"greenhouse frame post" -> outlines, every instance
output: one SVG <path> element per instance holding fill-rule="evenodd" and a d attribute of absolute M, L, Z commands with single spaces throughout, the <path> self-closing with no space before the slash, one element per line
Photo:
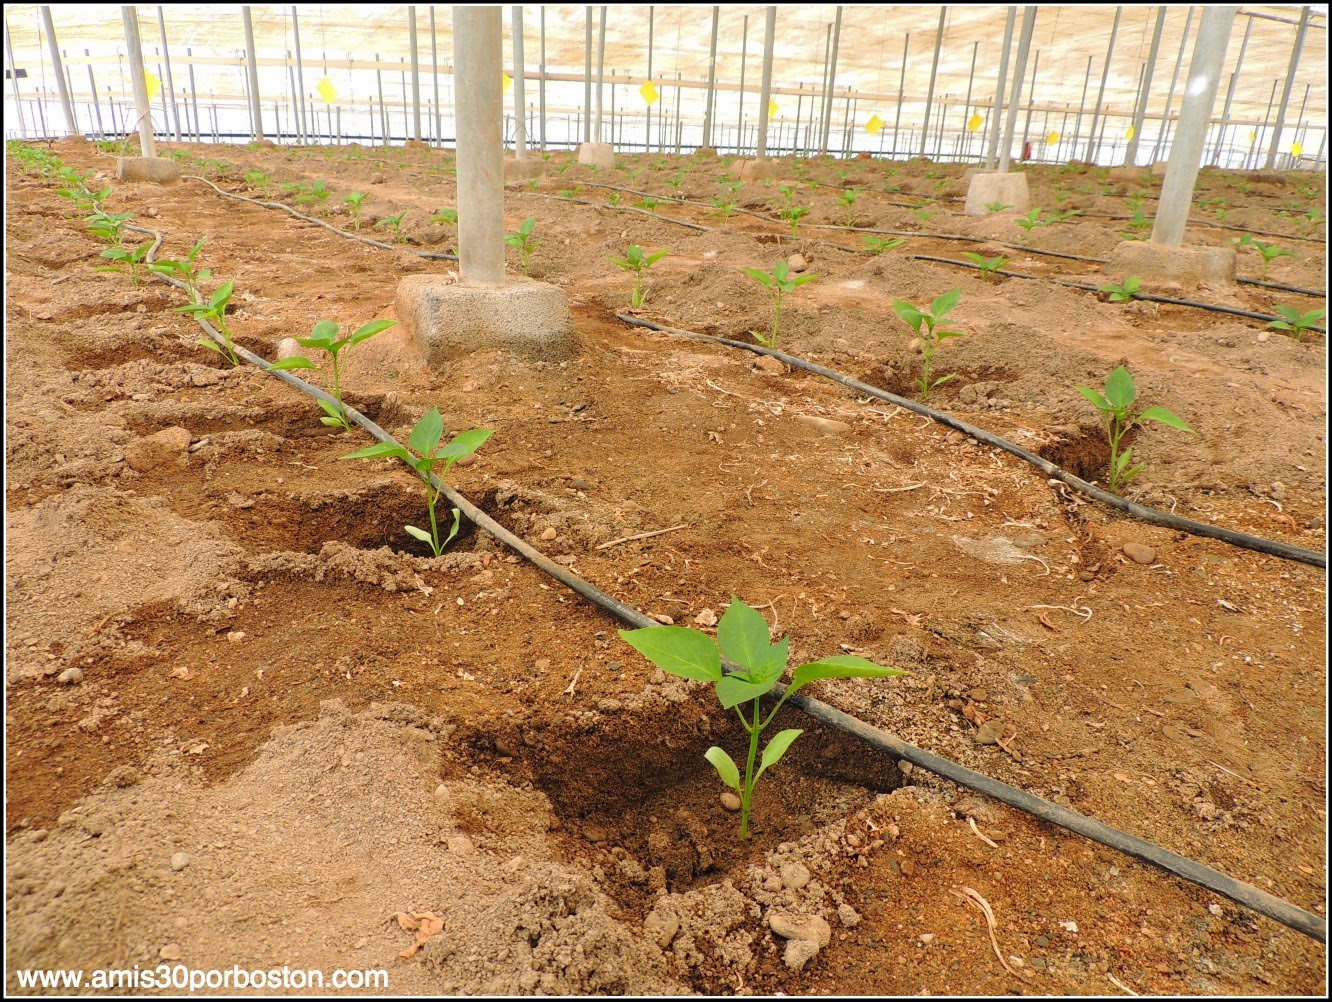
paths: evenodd
<path fill-rule="evenodd" d="M 1309 23 L 1311 8 L 1307 5 L 1302 8 L 1300 20 L 1298 25 L 1275 122 L 1272 133 L 1265 163 L 1266 170 L 1274 167 L 1285 122 L 1285 118 Z"/>
<path fill-rule="evenodd" d="M 6 59 L 9 68 L 9 72 L 19 125 L 20 134 L 22 138 L 26 139 L 28 134 L 24 119 L 18 82 L 18 76 L 12 51 L 8 21 L 7 10 L 4 14 L 4 47 Z"/>
<path fill-rule="evenodd" d="M 715 99 L 714 95 L 716 66 L 716 58 L 719 22 L 719 6 L 713 6 L 712 13 L 710 51 L 704 119 L 701 146 L 706 147 L 712 147 L 712 133 Z"/>
<path fill-rule="evenodd" d="M 1207 132 L 1232 29 L 1239 6 L 1209 6 L 1204 9 L 1190 66 L 1179 123 L 1171 150 L 1151 236 L 1152 243 L 1168 247 L 1178 247 L 1182 244 Z"/>
<path fill-rule="evenodd" d="M 748 23 L 749 17 L 746 13 L 743 17 L 742 44 L 738 98 L 738 113 L 736 147 L 736 154 L 742 153 L 744 141 L 744 107 L 745 79 L 747 60 Z"/>
<path fill-rule="evenodd" d="M 303 72 L 302 52 L 300 43 L 297 7 L 293 5 L 291 9 L 293 36 L 295 56 L 295 65 L 298 94 L 298 105 L 301 130 L 308 142 L 313 140 L 313 131 L 310 119 L 314 117 L 308 113 L 306 105 Z M 313 124 L 317 129 L 317 118 Z"/>
<path fill-rule="evenodd" d="M 649 25 L 647 55 L 647 82 L 652 83 L 654 37 L 655 21 L 655 8 L 649 4 Z M 644 154 L 650 153 L 651 145 L 651 134 L 652 108 L 651 104 L 647 104 L 645 114 Z"/>
<path fill-rule="evenodd" d="M 837 67 L 840 44 L 840 36 L 843 8 L 840 4 L 836 9 L 828 55 L 822 119 L 820 134 L 819 150 L 821 155 L 827 155 L 830 143 L 830 135 Z"/>
<path fill-rule="evenodd" d="M 1275 103 L 1277 89 L 1281 82 L 1279 78 L 1274 80 L 1269 96 L 1269 102 L 1265 114 L 1261 129 L 1250 142 L 1250 148 L 1244 159 L 1246 169 L 1252 169 L 1256 167 L 1258 162 L 1257 149 L 1256 145 L 1260 137 L 1265 134 L 1270 125 L 1271 113 Z"/>
<path fill-rule="evenodd" d="M 1026 146 L 1029 139 L 1030 127 L 1034 106 L 1034 94 L 1038 72 L 1041 52 L 1037 49 L 1034 56 L 1031 76 L 1029 85 L 1026 111 L 1020 144 L 1025 154 Z"/>
<path fill-rule="evenodd" d="M 989 136 L 988 148 L 985 159 L 985 167 L 989 170 L 997 169 L 1000 139 L 1002 134 L 1002 114 L 1007 93 L 1007 84 L 1009 60 L 1016 19 L 1017 6 L 1009 6 L 1006 18 L 1004 35 L 1001 47 L 1000 58 L 990 126 L 988 130 Z"/>
<path fill-rule="evenodd" d="M 1087 161 L 1094 164 L 1099 145 L 1099 138 L 1097 128 L 1103 106 L 1105 93 L 1114 49 L 1123 9 L 1121 5 L 1116 10 L 1106 54 L 1101 81 L 1099 87 L 1089 134 Z"/>
<path fill-rule="evenodd" d="M 592 6 L 585 6 L 585 58 L 584 103 L 582 111 L 583 133 L 583 143 L 592 143 L 592 121 L 591 114 L 592 92 Z"/>
<path fill-rule="evenodd" d="M 1074 134 L 1069 145 L 1070 153 L 1070 159 L 1076 159 L 1077 151 L 1077 143 L 1080 136 L 1081 124 L 1084 112 L 1094 56 L 1089 56 L 1079 108 L 1075 122 Z"/>
<path fill-rule="evenodd" d="M 545 152 L 547 144 L 546 123 L 546 54 L 545 9 L 544 4 L 541 8 L 540 21 L 540 54 L 538 98 L 538 118 L 539 142 L 541 150 Z"/>
<path fill-rule="evenodd" d="M 776 7 L 771 5 L 766 8 L 765 19 L 765 36 L 763 66 L 761 82 L 758 130 L 756 138 L 756 159 L 761 161 L 767 156 L 767 134 L 769 122 L 769 108 L 771 101 L 771 87 L 772 67 L 775 31 Z"/>
<path fill-rule="evenodd" d="M 1159 159 L 1170 124 L 1170 116 L 1173 106 L 1173 99 L 1178 83 L 1179 76 L 1187 50 L 1187 46 L 1195 9 L 1190 5 L 1181 39 L 1180 46 L 1167 94 L 1167 98 L 1156 140 L 1153 146 L 1151 159 L 1154 163 Z"/>
<path fill-rule="evenodd" d="M 968 83 L 966 101 L 964 109 L 964 131 L 971 116 L 975 72 L 978 56 L 979 40 L 973 44 L 973 55 Z M 963 146 L 964 150 L 963 156 L 969 156 L 970 130 L 964 132 Z"/>
<path fill-rule="evenodd" d="M 1163 28 L 1168 8 L 1163 4 L 1159 9 L 1147 58 L 1143 68 L 1142 82 L 1139 91 L 1132 123 L 1132 135 L 1127 144 L 1124 166 L 1136 166 L 1137 156 L 1148 103 L 1155 64 L 1158 56 Z"/>
<path fill-rule="evenodd" d="M 1254 21 L 1251 16 L 1247 21 L 1245 31 L 1235 66 L 1228 83 L 1226 96 L 1220 121 L 1219 131 L 1209 159 L 1214 164 L 1219 162 L 1220 154 L 1225 142 L 1226 133 L 1229 125 L 1230 111 Z"/>
<path fill-rule="evenodd" d="M 432 74 L 435 127 L 433 144 L 437 148 L 441 147 L 443 142 L 442 125 L 442 108 L 439 91 L 439 74 L 437 48 L 437 39 L 435 13 L 434 5 L 429 5 L 429 13 L 431 38 Z"/>
<path fill-rule="evenodd" d="M 523 6 L 514 4 L 511 8 L 511 30 L 514 74 L 513 79 L 513 89 L 515 112 L 515 159 L 526 159 L 527 143 L 526 104 L 525 95 L 525 63 Z"/>
<path fill-rule="evenodd" d="M 243 29 L 246 48 L 247 75 L 251 118 L 251 130 L 255 141 L 261 141 L 264 137 L 262 122 L 262 113 L 258 82 L 258 76 L 251 7 L 247 5 L 242 6 Z"/>
<path fill-rule="evenodd" d="M 453 7 L 453 37 L 456 80 L 458 231 L 460 254 L 459 274 L 462 285 L 499 288 L 504 282 L 503 154 L 502 33 L 502 7 Z"/>
<path fill-rule="evenodd" d="M 939 21 L 936 33 L 936 40 L 934 49 L 922 127 L 921 148 L 920 152 L 922 156 L 928 155 L 928 149 L 929 123 L 945 26 L 947 6 L 941 6 L 939 10 Z"/>
<path fill-rule="evenodd" d="M 598 10 L 598 37 L 596 75 L 596 85 L 592 141 L 596 143 L 602 143 L 603 123 L 604 67 L 606 20 L 607 8 L 604 4 Z"/>
<path fill-rule="evenodd" d="M 419 143 L 422 139 L 420 87 L 420 67 L 416 12 L 416 7 L 409 5 L 407 9 L 409 50 L 411 73 L 412 127 L 412 138 Z"/>
<path fill-rule="evenodd" d="M 162 54 L 166 85 L 166 89 L 170 96 L 170 107 L 174 128 L 176 142 L 183 142 L 183 136 L 180 121 L 180 114 L 174 85 L 166 30 L 164 18 L 163 8 L 160 4 L 157 9 L 160 36 L 162 43 Z"/>
<path fill-rule="evenodd" d="M 39 7 L 41 21 L 45 31 L 64 115 L 71 135 L 81 137 L 82 133 L 75 119 L 70 89 L 63 71 L 63 66 L 54 30 L 50 7 L 45 4 Z"/>
<path fill-rule="evenodd" d="M 100 109 L 100 104 L 98 100 L 95 80 L 91 63 L 90 61 L 86 65 L 89 79 L 92 102 L 96 118 L 98 134 L 100 138 L 105 138 L 106 134 Z M 90 59 L 90 51 L 85 48 L 85 59 Z"/>
<path fill-rule="evenodd" d="M 135 101 L 137 120 L 136 127 L 140 137 L 141 155 L 152 159 L 155 155 L 150 105 L 147 89 L 137 14 L 137 8 L 133 6 L 122 6 L 122 16 L 125 33 L 131 79 Z M 126 134 L 131 130 L 127 126 Z"/>
<path fill-rule="evenodd" d="M 1027 57 L 1035 24 L 1037 7 L 1033 6 L 1024 7 L 1022 24 L 1010 91 L 1006 121 L 999 151 L 998 171 L 1002 174 L 1008 172 L 1011 158 L 1011 149 L 1016 127 L 1016 120 L 1021 101 L 1021 93 Z"/>

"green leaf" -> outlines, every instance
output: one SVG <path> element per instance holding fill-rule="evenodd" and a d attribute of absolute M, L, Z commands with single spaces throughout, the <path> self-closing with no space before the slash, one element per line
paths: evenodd
<path fill-rule="evenodd" d="M 1275 321 L 1268 323 L 1268 327 L 1281 330 L 1295 330 L 1296 327 L 1285 321 Z"/>
<path fill-rule="evenodd" d="M 712 764 L 724 784 L 737 792 L 741 791 L 739 772 L 734 760 L 721 748 L 717 746 L 712 746 L 704 754 L 705 759 Z"/>
<path fill-rule="evenodd" d="M 754 777 L 755 783 L 767 768 L 777 763 L 786 752 L 794 741 L 804 732 L 800 729 L 786 729 L 773 736 L 763 750 L 760 765 Z"/>
<path fill-rule="evenodd" d="M 415 452 L 423 456 L 431 456 L 443 433 L 443 421 L 438 408 L 434 407 L 422 417 L 413 429 L 409 437 L 408 447 Z"/>
<path fill-rule="evenodd" d="M 233 281 L 230 280 L 220 287 L 213 293 L 208 302 L 209 307 L 213 310 L 217 310 L 229 301 L 233 290 Z"/>
<path fill-rule="evenodd" d="M 936 321 L 941 318 L 955 307 L 960 299 L 962 288 L 958 287 L 935 298 L 931 304 L 930 311 Z"/>
<path fill-rule="evenodd" d="M 795 671 L 789 691 L 794 691 L 805 684 L 818 679 L 860 677 L 871 678 L 900 676 L 906 674 L 903 670 L 879 665 L 864 658 L 850 655 L 839 655 L 825 658 L 801 666 Z"/>
<path fill-rule="evenodd" d="M 911 303 L 904 300 L 899 300 L 892 303 L 892 307 L 899 317 L 902 320 L 912 327 L 918 334 L 925 316 Z"/>
<path fill-rule="evenodd" d="M 775 685 L 778 678 L 774 677 L 761 681 L 750 681 L 741 675 L 735 674 L 726 676 L 716 683 L 716 691 L 719 701 L 724 709 L 729 709 L 737 705 L 751 701 L 769 692 Z"/>
<path fill-rule="evenodd" d="M 224 354 L 223 349 L 214 342 L 208 339 L 201 338 L 196 341 L 196 344 L 212 350 L 220 354 Z"/>
<path fill-rule="evenodd" d="M 343 427 L 342 419 L 329 416 L 320 417 L 320 422 L 326 426 L 335 427 Z"/>
<path fill-rule="evenodd" d="M 354 346 L 397 324 L 397 320 L 376 320 L 359 328 L 349 339 L 349 344 Z"/>
<path fill-rule="evenodd" d="M 773 276 L 758 269 L 750 268 L 743 268 L 742 270 L 745 274 L 761 283 L 767 287 L 772 287 L 774 283 Z"/>
<path fill-rule="evenodd" d="M 390 443 L 376 443 L 376 444 L 340 457 L 341 459 L 374 458 L 393 456 L 411 461 L 412 458 L 408 452 L 400 446 Z"/>
<path fill-rule="evenodd" d="M 1171 412 L 1161 407 L 1154 406 L 1148 408 L 1135 418 L 1138 423 L 1145 421 L 1156 421 L 1176 429 L 1192 432 L 1194 431 L 1180 418 Z"/>
<path fill-rule="evenodd" d="M 456 535 L 459 529 L 461 511 L 457 508 L 452 508 L 453 521 L 452 526 L 448 534 L 440 544 L 441 549 L 449 543 Z"/>
<path fill-rule="evenodd" d="M 630 631 L 620 630 L 619 635 L 656 666 L 667 672 L 686 678 L 703 681 L 718 682 L 723 678 L 719 653 L 713 641 L 703 633 L 683 627 L 661 626 Z"/>
<path fill-rule="evenodd" d="M 329 320 L 321 320 L 315 324 L 308 338 L 304 339 L 297 339 L 299 343 L 307 347 L 320 347 L 325 349 L 337 339 L 340 329 L 338 324 Z"/>
<path fill-rule="evenodd" d="M 717 641 L 722 655 L 753 673 L 753 677 L 757 680 L 760 667 L 766 667 L 771 660 L 769 627 L 762 615 L 733 595 L 730 607 L 723 615 L 718 626 Z"/>
<path fill-rule="evenodd" d="M 429 543 L 433 546 L 434 542 L 433 538 L 429 533 L 410 525 L 403 526 L 407 532 L 414 537 L 423 542 Z"/>
<path fill-rule="evenodd" d="M 268 371 L 284 371 L 296 369 L 316 369 L 317 367 L 307 358 L 303 356 L 295 356 L 280 360 L 268 366 Z"/>
<path fill-rule="evenodd" d="M 1100 410 L 1108 412 L 1114 409 L 1101 393 L 1091 388 L 1083 386 L 1079 386 L 1074 389 Z"/>
<path fill-rule="evenodd" d="M 458 459 L 475 452 L 493 434 L 493 430 L 479 429 L 472 429 L 456 435 L 437 455 L 442 459 Z"/>
<path fill-rule="evenodd" d="M 342 412 L 336 404 L 320 399 L 316 398 L 316 403 L 331 417 L 337 419 L 338 424 L 342 424 Z"/>
<path fill-rule="evenodd" d="M 1106 379 L 1106 397 L 1114 408 L 1126 408 L 1135 400 L 1136 390 L 1134 382 L 1126 367 L 1120 366 Z"/>

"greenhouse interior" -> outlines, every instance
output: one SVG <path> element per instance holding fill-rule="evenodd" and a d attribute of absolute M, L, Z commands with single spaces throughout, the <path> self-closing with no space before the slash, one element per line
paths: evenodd
<path fill-rule="evenodd" d="M 5 5 L 6 991 L 33 994 L 696 995 L 1326 995 L 1327 822 L 1327 5 L 67 6 Z"/>

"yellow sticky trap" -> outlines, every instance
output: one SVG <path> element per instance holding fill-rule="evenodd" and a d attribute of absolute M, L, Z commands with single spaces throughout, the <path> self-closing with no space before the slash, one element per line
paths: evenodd
<path fill-rule="evenodd" d="M 316 87 L 317 92 L 327 104 L 332 104 L 337 97 L 337 92 L 330 78 L 326 75 L 320 81 Z"/>
<path fill-rule="evenodd" d="M 502 73 L 502 90 L 504 94 L 508 93 L 512 85 L 512 77 L 506 73 Z"/>
<path fill-rule="evenodd" d="M 1257 136 L 1256 130 L 1250 130 L 1248 137 L 1249 142 L 1252 144 L 1256 142 Z"/>
<path fill-rule="evenodd" d="M 865 127 L 866 131 L 871 135 L 876 135 L 882 130 L 884 123 L 876 113 L 866 122 Z"/>
<path fill-rule="evenodd" d="M 982 126 L 985 120 L 977 113 L 973 113 L 973 114 L 967 123 L 967 127 L 970 132 L 977 132 Z"/>
<path fill-rule="evenodd" d="M 1298 157 L 1302 155 L 1303 151 L 1302 143 L 1296 142 L 1291 143 L 1290 150 L 1291 155 Z"/>
<path fill-rule="evenodd" d="M 770 99 L 768 110 L 769 119 L 775 117 L 778 113 L 779 107 L 775 100 Z"/>
<path fill-rule="evenodd" d="M 1125 135 L 1126 140 L 1132 140 L 1136 134 L 1136 129 L 1131 124 L 1126 130 Z"/>
<path fill-rule="evenodd" d="M 660 95 L 653 82 L 647 81 L 639 88 L 639 92 L 647 106 L 650 106 L 659 100 Z"/>
<path fill-rule="evenodd" d="M 161 83 L 157 77 L 150 72 L 145 71 L 145 79 L 147 90 L 147 95 L 150 102 L 161 90 Z"/>
<path fill-rule="evenodd" d="M 1060 137 L 1059 133 L 1055 131 L 1051 131 L 1046 137 L 1047 144 L 1052 146 L 1058 143 Z"/>

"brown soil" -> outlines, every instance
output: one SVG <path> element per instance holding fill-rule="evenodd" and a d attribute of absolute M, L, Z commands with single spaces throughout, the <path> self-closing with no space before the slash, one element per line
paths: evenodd
<path fill-rule="evenodd" d="M 661 675 L 616 636 L 617 624 L 468 525 L 440 559 L 402 530 L 427 516 L 418 482 L 393 461 L 338 461 L 368 440 L 323 429 L 314 404 L 277 380 L 202 351 L 175 289 L 93 271 L 101 249 L 49 183 L 9 161 L 6 176 L 7 986 L 18 992 L 15 969 L 156 966 L 389 970 L 391 993 L 1298 994 L 1324 992 L 1324 947 L 1209 893 L 865 749 L 789 711 L 806 735 L 758 787 L 753 839 L 743 844 L 702 751 L 715 742 L 738 754 L 742 733 L 706 687 Z M 857 226 L 918 231 L 913 198 L 962 192 L 961 168 L 858 160 L 791 165 L 797 203 L 813 206 L 792 241 L 783 225 L 663 203 L 660 215 L 715 227 L 703 233 L 607 207 L 606 182 L 666 197 L 677 169 L 691 200 L 720 196 L 716 162 L 624 157 L 625 172 L 566 171 L 508 193 L 509 224 L 537 218 L 534 274 L 569 290 L 579 354 L 559 364 L 481 352 L 431 373 L 399 327 L 358 348 L 344 385 L 348 400 L 401 438 L 434 405 L 452 432 L 484 426 L 495 434 L 453 483 L 511 530 L 626 603 L 686 625 L 737 595 L 762 610 L 799 659 L 847 650 L 909 671 L 901 680 L 821 682 L 814 694 L 913 743 L 1124 829 L 1326 914 L 1326 588 L 1322 570 L 1128 520 L 1052 490 L 1038 471 L 915 416 L 721 346 L 633 329 L 615 319 L 633 281 L 605 261 L 633 242 L 672 252 L 649 272 L 646 316 L 673 326 L 746 339 L 770 320 L 768 300 L 741 267 L 767 267 L 798 248 L 818 276 L 785 304 L 782 348 L 912 396 L 920 362 L 890 304 L 963 289 L 937 373 L 959 373 L 931 401 L 1092 478 L 1104 479 L 1107 454 L 1095 416 L 1075 390 L 1127 362 L 1143 400 L 1181 414 L 1197 434 L 1147 425 L 1133 443 L 1146 468 L 1128 494 L 1178 513 L 1315 549 L 1326 549 L 1326 358 L 1321 337 L 1303 344 L 1240 318 L 1148 303 L 1112 305 L 1089 293 L 911 259 L 1004 251 L 1015 271 L 1101 283 L 1095 265 L 994 246 L 1028 240 L 1010 217 L 967 219 L 946 199 L 924 228 L 970 242 L 921 237 L 878 258 L 839 250 L 861 236 L 808 225 L 847 221 L 830 184 L 858 184 Z M 448 272 L 450 264 L 372 248 L 187 180 L 174 189 L 118 183 L 107 205 L 162 233 L 167 257 L 208 236 L 201 263 L 235 284 L 234 337 L 265 357 L 324 317 L 354 327 L 391 311 L 403 271 Z M 362 227 L 407 208 L 408 247 L 448 250 L 452 231 L 426 220 L 455 197 L 443 154 L 212 148 L 183 166 L 239 193 L 260 166 L 279 184 L 324 178 L 334 197 L 308 209 L 349 226 L 342 196 L 367 190 Z M 1270 280 L 1310 288 L 1325 281 L 1325 242 L 1301 240 L 1293 202 L 1325 203 L 1294 179 L 1205 173 L 1198 198 L 1224 198 L 1232 216 L 1298 253 L 1272 262 Z M 1064 198 L 1085 216 L 1032 233 L 1029 246 L 1102 257 L 1118 242 L 1130 189 L 1078 168 L 1030 171 L 1037 206 Z M 827 918 L 832 941 L 798 971 L 767 924 L 773 910 Z M 1243 285 L 1190 295 L 1255 310 L 1322 301 Z M 434 912 L 445 926 L 412 960 L 396 912 Z M 69 165 L 110 173 L 110 159 L 75 143 L 54 146 Z M 978 726 L 997 717 L 1013 737 L 1002 746 L 978 744 Z M 782 196 L 758 184 L 740 202 L 775 212 Z M 1004 969 L 968 887 L 989 901 Z M 1199 225 L 1196 239 L 1219 244 L 1235 233 Z M 1149 566 L 1126 557 L 1127 542 L 1154 549 Z"/>

